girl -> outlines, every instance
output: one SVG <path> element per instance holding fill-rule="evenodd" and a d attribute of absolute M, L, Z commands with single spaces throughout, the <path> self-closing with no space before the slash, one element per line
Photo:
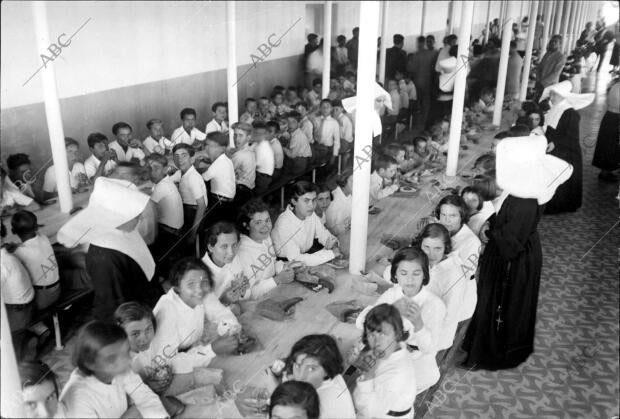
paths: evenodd
<path fill-rule="evenodd" d="M 403 326 L 403 321 L 397 308 L 388 304 L 379 304 L 370 310 L 363 321 L 363 342 L 372 352 L 374 361 L 370 370 L 360 377 L 353 395 L 353 399 L 359 417 L 369 418 L 374 417 L 391 417 L 414 418 L 413 406 L 416 395 L 416 364 L 411 353 L 404 348 L 404 341 L 408 338 L 408 333 Z"/>
<path fill-rule="evenodd" d="M 483 225 L 492 214 L 493 212 L 493 206 L 490 200 L 485 200 L 480 190 L 475 186 L 467 186 L 461 192 L 461 197 L 466 204 L 468 209 L 468 220 L 467 225 L 477 237 L 478 236 Z"/>
<path fill-rule="evenodd" d="M 153 354 L 162 354 L 169 359 L 175 373 L 186 373 L 192 371 L 196 367 L 206 367 L 217 354 L 225 354 L 236 353 L 238 341 L 236 336 L 227 333 L 223 329 L 220 337 L 220 330 L 211 330 L 219 325 L 214 325 L 205 329 L 205 319 L 206 313 L 204 301 L 213 288 L 213 280 L 209 269 L 198 259 L 191 257 L 187 257 L 177 262 L 171 270 L 170 277 L 171 290 L 160 298 L 153 311 L 156 319 L 157 328 L 150 347 Z"/>
<path fill-rule="evenodd" d="M 91 321 L 82 327 L 77 336 L 72 358 L 73 364 L 76 366 L 62 392 L 60 399 L 66 409 L 66 417 L 71 418 L 113 418 L 130 417 L 167 418 L 168 414 L 157 396 L 130 368 L 129 342 L 123 329 L 116 325 L 95 321 Z M 128 406 L 129 398 L 135 404 Z"/>
<path fill-rule="evenodd" d="M 315 419 L 319 418 L 320 409 L 319 406 L 319 398 L 313 387 L 308 383 L 296 381 L 289 381 L 280 385 L 275 389 L 270 398 L 269 409 L 269 419 Z"/>
<path fill-rule="evenodd" d="M 375 306 L 381 304 L 393 304 L 404 318 L 405 328 L 408 332 L 407 344 L 411 346 L 414 351 L 415 376 L 418 394 L 436 383 L 439 378 L 439 371 L 435 358 L 446 312 L 446 308 L 443 302 L 425 286 L 429 284 L 430 278 L 428 256 L 418 248 L 407 247 L 399 250 L 394 255 L 390 270 L 390 280 L 396 285 L 384 292 L 376 301 Z M 356 322 L 357 328 L 362 329 L 367 315 L 373 306 L 368 306 L 359 315 Z"/>
<path fill-rule="evenodd" d="M 47 364 L 38 361 L 36 362 L 23 362 L 19 364 L 19 375 L 21 379 L 22 392 L 21 393 L 24 405 L 24 412 L 27 418 L 61 418 L 65 417 L 65 412 L 62 404 L 59 404 L 59 393 L 56 373 L 51 370 Z"/>
<path fill-rule="evenodd" d="M 529 135 L 544 135 L 543 127 L 544 123 L 544 117 L 542 112 L 538 109 L 532 109 L 527 112 L 528 123 L 531 131 Z"/>
<path fill-rule="evenodd" d="M 250 201 L 240 210 L 239 223 L 242 232 L 237 255 L 239 262 L 243 269 L 243 273 L 249 280 L 249 290 L 240 298 L 245 299 L 256 299 L 260 298 L 280 284 L 293 282 L 294 276 L 293 267 L 302 265 L 298 262 L 286 263 L 276 260 L 276 252 L 270 234 L 272 229 L 272 225 L 268 206 L 261 200 L 255 199 Z"/>

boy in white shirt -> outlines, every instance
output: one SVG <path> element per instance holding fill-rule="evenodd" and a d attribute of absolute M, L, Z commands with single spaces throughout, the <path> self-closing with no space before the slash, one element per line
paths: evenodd
<path fill-rule="evenodd" d="M 326 226 L 331 233 L 337 236 L 350 231 L 352 204 L 352 193 L 353 171 L 341 174 L 337 180 L 337 187 L 332 193 L 333 199 L 325 212 L 326 218 Z"/>
<path fill-rule="evenodd" d="M 33 211 L 37 211 L 40 207 L 34 200 L 34 199 L 20 192 L 18 188 L 9 181 L 6 171 L 0 166 L 0 211 L 3 216 L 11 213 L 19 209 L 25 209 Z"/>
<path fill-rule="evenodd" d="M 235 172 L 234 165 L 230 158 L 225 153 L 226 149 L 229 143 L 229 138 L 227 134 L 219 132 L 212 132 L 207 135 L 206 144 L 206 151 L 211 163 L 207 170 L 202 175 L 204 181 L 209 183 L 209 218 L 210 222 L 220 221 L 224 220 L 229 221 L 234 221 L 236 216 L 236 208 L 233 204 L 236 192 Z"/>
<path fill-rule="evenodd" d="M 280 141 L 278 137 L 280 130 L 280 126 L 278 122 L 274 121 L 268 121 L 266 124 L 268 132 L 268 138 L 274 153 L 274 172 L 272 176 L 272 182 L 276 182 L 279 178 L 282 172 L 283 165 L 284 161 L 284 152 Z"/>
<path fill-rule="evenodd" d="M 213 104 L 211 109 L 214 114 L 214 118 L 206 124 L 205 134 L 209 135 L 208 134 L 212 132 L 224 132 L 228 131 L 228 125 L 226 121 L 227 117 L 227 105 L 222 102 L 217 102 Z"/>
<path fill-rule="evenodd" d="M 126 157 L 127 161 L 136 163 L 141 164 L 146 156 L 146 154 L 142 148 L 146 149 L 138 138 L 132 138 L 129 142 L 129 147 L 126 152 Z"/>
<path fill-rule="evenodd" d="M 84 163 L 85 171 L 89 179 L 94 182 L 95 179 L 100 176 L 108 176 L 116 166 L 118 159 L 115 151 L 108 149 L 108 140 L 106 136 L 100 133 L 93 133 L 88 136 L 87 141 L 90 150 L 92 154 Z"/>
<path fill-rule="evenodd" d="M 171 141 L 164 136 L 163 123 L 160 119 L 151 119 L 146 124 L 147 128 L 150 132 L 150 134 L 143 142 L 143 144 L 150 153 L 166 154 L 171 152 L 173 145 Z"/>
<path fill-rule="evenodd" d="M 108 143 L 109 149 L 115 151 L 117 156 L 117 161 L 130 161 L 126 154 L 128 150 L 132 137 L 132 127 L 128 124 L 124 122 L 118 122 L 112 126 L 112 131 L 116 139 Z"/>
<path fill-rule="evenodd" d="M 267 137 L 268 135 L 268 130 L 266 125 L 261 122 L 255 122 L 253 125 L 252 139 L 254 140 L 254 150 L 256 157 L 256 179 L 254 192 L 255 196 L 260 196 L 266 192 L 271 184 L 273 173 L 275 169 L 275 154 Z"/>
<path fill-rule="evenodd" d="M 195 152 L 192 146 L 181 142 L 173 147 L 173 155 L 174 163 L 180 170 L 175 173 L 172 178 L 175 183 L 179 183 L 179 191 L 183 202 L 184 214 L 184 218 L 183 231 L 189 232 L 187 239 L 188 245 L 192 246 L 195 243 L 196 235 L 199 230 L 205 216 L 208 203 L 206 187 L 203 178 L 196 170 L 193 164 L 193 157 Z"/>
<path fill-rule="evenodd" d="M 398 191 L 399 187 L 399 181 L 395 178 L 398 168 L 398 164 L 396 160 L 389 156 L 379 156 L 373 164 L 374 168 L 370 178 L 370 194 L 369 205 L 372 206 L 376 204 L 376 202 Z"/>
<path fill-rule="evenodd" d="M 317 191 L 316 185 L 306 181 L 298 181 L 293 186 L 290 204 L 287 208 L 278 218 L 271 234 L 277 255 L 292 261 L 300 261 L 309 266 L 316 266 L 328 262 L 341 254 L 338 244 L 338 240 L 325 228 L 314 211 L 316 203 Z M 324 248 L 313 253 L 307 253 L 313 245 L 315 238 Z"/>
<path fill-rule="evenodd" d="M 352 122 L 348 115 L 345 112 L 341 100 L 332 100 L 333 116 L 338 122 L 340 129 L 340 153 L 342 156 L 342 163 L 341 167 L 346 168 L 351 160 L 353 149 L 353 127 Z"/>
<path fill-rule="evenodd" d="M 320 115 L 316 120 L 316 124 L 314 128 L 314 138 L 315 142 L 314 149 L 315 160 L 319 163 L 328 162 L 328 166 L 332 166 L 336 160 L 340 149 L 340 127 L 338 122 L 331 116 L 332 110 L 331 100 L 327 99 L 322 99 L 320 106 Z"/>
<path fill-rule="evenodd" d="M 190 145 L 194 145 L 195 140 L 200 142 L 196 146 L 200 147 L 201 142 L 206 139 L 206 134 L 195 128 L 196 120 L 196 111 L 192 108 L 185 108 L 180 112 L 180 117 L 182 121 L 182 125 L 176 129 L 174 131 L 171 137 L 171 141 L 174 146 L 178 144 L 183 143 Z"/>
<path fill-rule="evenodd" d="M 70 185 L 74 193 L 78 191 L 80 187 L 85 186 L 89 184 L 84 165 L 79 160 L 79 143 L 73 138 L 65 137 L 65 148 L 67 156 L 67 160 L 69 169 L 69 175 Z M 43 187 L 44 199 L 49 199 L 57 195 L 57 184 L 54 164 L 45 171 Z"/>
<path fill-rule="evenodd" d="M 301 118 L 300 113 L 293 111 L 287 115 L 287 126 L 288 128 L 287 137 L 289 137 L 288 146 L 283 149 L 286 156 L 283 172 L 286 176 L 290 176 L 294 177 L 305 172 L 309 164 L 312 157 L 312 153 L 309 139 L 302 130 L 299 125 Z"/>
<path fill-rule="evenodd" d="M 245 122 L 243 123 L 253 124 L 254 120 L 259 119 L 259 115 L 257 109 L 257 101 L 253 98 L 246 98 L 244 104 L 245 108 L 245 112 L 239 117 L 239 122 Z"/>
<path fill-rule="evenodd" d="M 252 129 L 251 125 L 239 122 L 232 125 L 234 132 L 235 151 L 231 159 L 234 165 L 236 184 L 235 204 L 238 208 L 251 198 L 255 186 L 256 176 L 256 157 L 254 152 L 249 145 L 251 139 Z"/>

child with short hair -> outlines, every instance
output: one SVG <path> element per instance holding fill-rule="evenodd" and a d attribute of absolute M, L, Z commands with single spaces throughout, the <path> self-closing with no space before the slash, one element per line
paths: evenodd
<path fill-rule="evenodd" d="M 320 417 L 320 406 L 318 394 L 312 385 L 308 383 L 299 381 L 288 381 L 278 385 L 270 397 L 269 410 L 269 419 L 290 419 L 294 418 L 317 419 Z"/>
<path fill-rule="evenodd" d="M 84 165 L 86 173 L 89 179 L 93 181 L 100 176 L 106 176 L 110 174 L 118 162 L 118 158 L 115 151 L 109 149 L 108 144 L 108 138 L 104 135 L 100 133 L 91 133 L 87 138 L 88 145 L 91 152 L 91 156 L 85 160 Z"/>
<path fill-rule="evenodd" d="M 259 118 L 259 114 L 257 110 L 257 104 L 256 99 L 252 98 L 246 98 L 244 103 L 245 111 L 239 118 L 239 122 L 243 122 L 249 124 L 253 124 L 254 120 Z"/>
<path fill-rule="evenodd" d="M 109 149 L 115 151 L 118 161 L 130 161 L 126 154 L 130 144 L 132 137 L 132 133 L 133 129 L 128 123 L 124 122 L 118 122 L 113 125 L 112 130 L 115 139 L 107 144 Z"/>
<path fill-rule="evenodd" d="M 174 131 L 171 137 L 171 141 L 173 145 L 184 143 L 192 146 L 196 140 L 200 142 L 196 145 L 200 147 L 200 143 L 206 139 L 206 134 L 202 132 L 195 127 L 196 121 L 196 111 L 192 108 L 183 108 L 180 113 L 180 118 L 182 121 L 182 125 L 176 129 Z"/>
<path fill-rule="evenodd" d="M 66 409 L 66 416 L 79 418 L 90 417 L 104 417 L 113 418 L 142 416 L 152 418 L 168 418 L 168 414 L 157 396 L 130 367 L 129 345 L 125 331 L 118 325 L 92 321 L 82 327 L 78 333 L 72 356 L 72 362 L 76 366 L 62 392 L 60 398 Z M 130 399 L 134 404 L 129 406 Z"/>
<path fill-rule="evenodd" d="M 318 216 L 322 224 L 325 225 L 326 221 L 326 211 L 332 201 L 332 196 L 331 191 L 329 187 L 326 183 L 322 183 L 317 186 L 317 196 L 315 210 L 316 215 Z"/>
<path fill-rule="evenodd" d="M 33 198 L 24 194 L 14 185 L 10 181 L 4 168 L 0 167 L 0 211 L 3 216 L 11 213 L 22 208 L 34 211 L 38 210 L 40 208 Z"/>
<path fill-rule="evenodd" d="M 322 86 L 322 80 L 319 78 L 315 78 L 312 83 L 312 90 L 309 91 L 307 97 L 307 105 L 310 110 L 314 110 L 318 109 L 319 105 L 321 104 Z"/>
<path fill-rule="evenodd" d="M 302 118 L 298 112 L 292 111 L 287 115 L 288 133 L 290 137 L 287 145 L 283 150 L 286 157 L 284 161 L 283 172 L 286 176 L 290 176 L 294 177 L 306 171 L 312 155 L 309 139 L 299 126 L 300 121 Z"/>
<path fill-rule="evenodd" d="M 339 153 L 340 147 L 340 127 L 338 122 L 331 116 L 332 110 L 331 100 L 323 99 L 320 103 L 320 115 L 315 119 L 314 136 L 315 143 L 313 155 L 318 163 L 328 162 L 332 166 Z"/>
<path fill-rule="evenodd" d="M 350 170 L 340 175 L 337 179 L 337 187 L 332 192 L 333 199 L 325 212 L 326 218 L 326 226 L 330 232 L 338 237 L 350 230 L 352 206 L 352 195 L 353 171 Z"/>
<path fill-rule="evenodd" d="M 36 215 L 28 211 L 19 211 L 13 215 L 11 222 L 12 232 L 20 238 L 21 244 L 14 250 L 14 254 L 18 257 L 28 272 L 35 291 L 35 305 L 38 310 L 43 310 L 56 302 L 60 296 L 61 291 L 58 264 L 49 239 L 44 235 L 38 232 L 38 224 Z"/>
<path fill-rule="evenodd" d="M 373 171 L 370 178 L 370 187 L 369 185 L 370 194 L 369 205 L 373 206 L 380 200 L 391 195 L 397 191 L 400 186 L 398 181 L 395 177 L 398 169 L 398 164 L 396 160 L 389 156 L 380 155 L 373 163 Z M 388 182 L 389 186 L 383 186 Z"/>
<path fill-rule="evenodd" d="M 345 111 L 341 100 L 332 100 L 333 117 L 338 121 L 340 129 L 340 154 L 343 155 L 342 167 L 348 167 L 353 149 L 354 134 L 352 121 Z"/>
<path fill-rule="evenodd" d="M 297 104 L 295 110 L 299 113 L 300 117 L 298 123 L 299 127 L 304 134 L 307 138 L 310 144 L 314 143 L 314 137 L 313 133 L 314 129 L 314 125 L 308 116 L 308 108 L 305 102 L 301 102 Z"/>
<path fill-rule="evenodd" d="M 494 111 L 494 90 L 489 87 L 484 87 L 481 91 L 479 99 L 474 105 L 473 107 L 476 112 L 491 113 Z"/>
<path fill-rule="evenodd" d="M 286 95 L 285 104 L 289 109 L 289 111 L 295 109 L 296 106 L 301 100 L 298 95 L 296 86 L 289 86 L 285 94 Z"/>
<path fill-rule="evenodd" d="M 274 115 L 273 114 L 270 110 L 270 99 L 264 96 L 260 98 L 259 97 L 258 106 L 258 111 L 259 117 L 254 119 L 259 119 L 264 122 L 273 119 Z"/>
<path fill-rule="evenodd" d="M 252 138 L 252 126 L 245 123 L 238 122 L 232 125 L 234 132 L 235 151 L 231 159 L 233 163 L 235 172 L 236 185 L 235 204 L 240 207 L 251 198 L 256 184 L 256 156 L 254 152 L 250 147 L 249 143 Z"/>
<path fill-rule="evenodd" d="M 284 102 L 284 96 L 282 92 L 278 91 L 273 93 L 270 105 L 269 110 L 274 117 L 279 117 L 285 114 L 291 110 Z"/>
<path fill-rule="evenodd" d="M 90 184 L 84 165 L 79 160 L 79 143 L 73 138 L 65 137 L 65 147 L 69 171 L 69 177 L 71 189 L 75 193 L 79 190 Z M 51 165 L 45 172 L 43 186 L 44 199 L 48 199 L 57 195 L 57 183 L 55 169 L 54 165 Z"/>
<path fill-rule="evenodd" d="M 138 138 L 132 138 L 129 142 L 129 146 L 126 152 L 126 160 L 130 162 L 138 163 L 138 164 L 142 165 L 146 155 L 142 148 L 146 148 Z"/>
<path fill-rule="evenodd" d="M 143 144 L 150 153 L 166 154 L 172 151 L 173 143 L 169 139 L 164 136 L 163 123 L 160 119 L 152 119 L 147 122 L 146 126 L 150 133 L 150 135 L 144 139 Z"/>
<path fill-rule="evenodd" d="M 268 132 L 268 139 L 271 145 L 274 155 L 274 171 L 272 177 L 274 183 L 279 179 L 281 175 L 284 162 L 284 153 L 282 145 L 278 137 L 278 135 L 281 129 L 279 122 L 272 121 L 268 121 L 266 125 Z"/>
<path fill-rule="evenodd" d="M 227 220 L 234 220 L 236 212 L 233 202 L 236 193 L 235 174 L 234 165 L 232 161 L 225 153 L 227 147 L 229 143 L 229 138 L 227 134 L 219 132 L 212 132 L 207 135 L 206 144 L 206 151 L 211 163 L 207 169 L 202 175 L 205 182 L 209 182 L 209 201 L 211 205 L 209 209 L 210 219 L 214 221 Z"/>
<path fill-rule="evenodd" d="M 223 102 L 217 102 L 212 105 L 211 109 L 214 114 L 213 119 L 207 123 L 205 130 L 205 134 L 209 135 L 208 134 L 212 132 L 228 132 L 227 115 L 227 104 Z"/>
<path fill-rule="evenodd" d="M 275 154 L 267 137 L 268 133 L 267 126 L 261 122 L 254 122 L 253 127 L 252 138 L 254 142 L 254 150 L 256 157 L 256 177 L 254 193 L 256 196 L 260 196 L 265 193 L 266 193 L 272 181 L 273 173 L 275 169 Z"/>
<path fill-rule="evenodd" d="M 23 409 L 27 418 L 62 418 L 66 417 L 64 407 L 59 401 L 59 392 L 57 376 L 48 365 L 40 361 L 25 361 L 18 364 L 19 376 L 21 379 L 21 394 L 23 401 Z"/>

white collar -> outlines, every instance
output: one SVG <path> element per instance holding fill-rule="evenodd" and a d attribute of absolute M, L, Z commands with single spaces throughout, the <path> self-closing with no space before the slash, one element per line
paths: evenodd
<path fill-rule="evenodd" d="M 556 129 L 560 119 L 566 110 L 572 107 L 570 103 L 565 99 L 555 105 L 551 106 L 549 110 L 545 116 L 545 123 L 544 127 L 545 133 L 548 126 L 550 126 L 555 129 Z"/>

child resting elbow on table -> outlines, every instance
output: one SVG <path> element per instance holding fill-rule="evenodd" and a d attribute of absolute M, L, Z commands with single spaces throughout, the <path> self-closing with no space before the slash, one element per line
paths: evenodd
<path fill-rule="evenodd" d="M 378 201 L 395 193 L 400 187 L 399 182 L 396 176 L 398 168 L 398 164 L 396 160 L 390 156 L 380 155 L 373 163 L 374 169 L 370 178 L 370 194 L 369 205 L 371 206 L 375 205 Z"/>
<path fill-rule="evenodd" d="M 3 215 L 11 214 L 21 209 L 32 211 L 36 211 L 40 209 L 40 206 L 31 198 L 20 192 L 18 188 L 6 181 L 7 177 L 7 172 L 0 166 L 0 210 Z"/>

